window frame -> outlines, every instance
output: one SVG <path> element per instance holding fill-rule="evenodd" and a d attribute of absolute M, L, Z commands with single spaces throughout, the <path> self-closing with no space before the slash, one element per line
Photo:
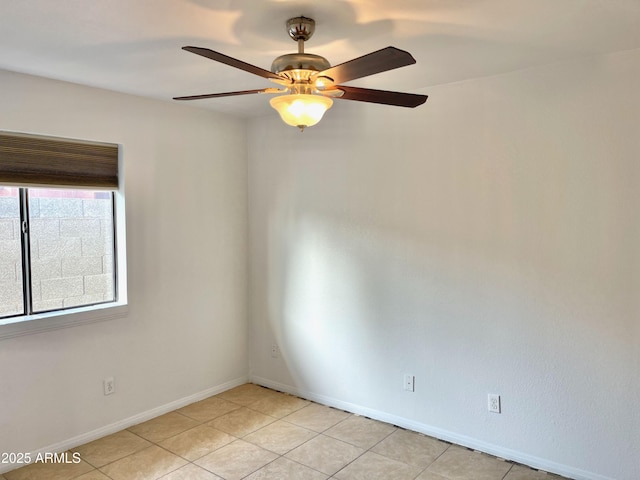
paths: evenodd
<path fill-rule="evenodd" d="M 117 152 L 118 187 L 101 189 L 112 193 L 113 218 L 114 276 L 114 300 L 95 304 L 62 308 L 38 313 L 26 313 L 0 318 L 0 340 L 99 322 L 123 318 L 128 314 L 125 205 L 123 167 L 122 169 L 123 151 L 122 145 L 116 144 Z M 50 187 L 66 189 L 75 188 L 90 190 L 96 190 L 95 186 L 78 184 L 74 186 L 64 185 L 30 183 L 25 185 L 0 181 L 4 185 L 20 188 L 34 188 Z M 21 252 L 22 257 L 26 254 Z"/>

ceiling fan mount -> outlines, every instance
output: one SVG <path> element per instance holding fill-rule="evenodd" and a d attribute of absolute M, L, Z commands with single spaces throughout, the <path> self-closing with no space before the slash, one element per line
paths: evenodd
<path fill-rule="evenodd" d="M 262 77 L 278 84 L 283 87 L 178 97 L 174 100 L 191 100 L 260 93 L 281 94 L 270 101 L 271 106 L 278 111 L 283 121 L 302 130 L 319 122 L 326 110 L 332 106 L 332 98 L 337 98 L 413 108 L 424 103 L 428 99 L 426 95 L 368 89 L 341 85 L 341 83 L 409 65 L 414 64 L 416 60 L 407 52 L 391 46 L 332 67 L 328 60 L 321 56 L 304 52 L 304 42 L 310 39 L 315 31 L 315 20 L 301 16 L 288 19 L 286 25 L 289 36 L 298 43 L 298 52 L 279 56 L 273 62 L 270 71 L 203 47 L 184 46 L 184 50 Z"/>
<path fill-rule="evenodd" d="M 291 18 L 286 22 L 286 27 L 290 37 L 297 42 L 301 40 L 308 41 L 315 31 L 315 21 L 310 18 L 302 16 Z"/>

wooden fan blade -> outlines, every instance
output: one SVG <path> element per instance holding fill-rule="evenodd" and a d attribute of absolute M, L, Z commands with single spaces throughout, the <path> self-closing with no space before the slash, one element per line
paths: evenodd
<path fill-rule="evenodd" d="M 335 66 L 321 72 L 316 75 L 330 77 L 337 84 L 394 69 L 417 63 L 410 53 L 390 46 Z"/>
<path fill-rule="evenodd" d="M 189 52 L 208 58 L 256 75 L 269 79 L 275 79 L 282 80 L 282 77 L 272 72 L 223 54 L 206 48 L 190 46 L 181 47 L 182 49 Z"/>
<path fill-rule="evenodd" d="M 427 95 L 423 95 L 407 93 L 362 88 L 337 85 L 336 89 L 341 90 L 345 94 L 336 98 L 382 104 L 414 108 L 424 103 L 428 99 Z"/>
<path fill-rule="evenodd" d="M 283 90 L 275 88 L 267 88 L 263 89 L 260 89 L 220 93 L 197 95 L 189 96 L 174 97 L 173 100 L 193 100 L 213 98 L 233 96 L 252 94 L 263 93 L 283 93 Z"/>

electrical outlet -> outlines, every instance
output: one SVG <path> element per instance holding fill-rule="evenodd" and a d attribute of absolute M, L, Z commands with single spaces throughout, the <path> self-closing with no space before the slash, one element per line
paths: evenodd
<path fill-rule="evenodd" d="M 488 411 L 493 413 L 497 413 L 500 414 L 501 412 L 501 402 L 500 395 L 494 394 L 488 394 Z"/>
<path fill-rule="evenodd" d="M 275 343 L 273 343 L 271 347 L 271 357 L 274 358 L 278 358 L 279 356 L 279 348 L 277 344 Z"/>
<path fill-rule="evenodd" d="M 111 394 L 115 393 L 115 381 L 113 377 L 108 377 L 103 380 L 104 395 L 111 395 Z"/>
<path fill-rule="evenodd" d="M 410 374 L 405 374 L 404 377 L 404 389 L 405 391 L 414 392 L 415 390 L 415 376 L 414 376 Z"/>

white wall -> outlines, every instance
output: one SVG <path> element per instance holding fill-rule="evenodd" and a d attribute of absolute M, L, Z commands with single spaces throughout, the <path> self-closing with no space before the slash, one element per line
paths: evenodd
<path fill-rule="evenodd" d="M 56 445 L 190 396 L 247 378 L 247 269 L 246 265 L 247 199 L 245 122 L 167 102 L 155 101 L 28 76 L 0 71 L 0 129 L 117 143 L 123 145 L 125 178 L 129 298 L 129 311 L 126 318 L 0 341 L 0 452 L 25 452 Z M 102 379 L 114 375 L 117 392 L 111 396 L 103 396 Z"/>
<path fill-rule="evenodd" d="M 640 134 L 640 50 L 636 50 L 432 88 L 425 106 L 410 110 L 337 101 L 320 124 L 301 133 L 280 123 L 275 114 L 249 123 L 249 221 L 252 377 L 257 381 L 363 412 L 575 478 L 633 480 L 640 476 L 640 347 L 638 285 L 640 266 L 639 170 Z M 487 393 L 502 395 L 502 415 L 487 413 Z M 403 372 L 416 375 L 416 393 L 402 391 Z M 278 341 L 282 358 L 271 358 L 271 342 Z"/>

